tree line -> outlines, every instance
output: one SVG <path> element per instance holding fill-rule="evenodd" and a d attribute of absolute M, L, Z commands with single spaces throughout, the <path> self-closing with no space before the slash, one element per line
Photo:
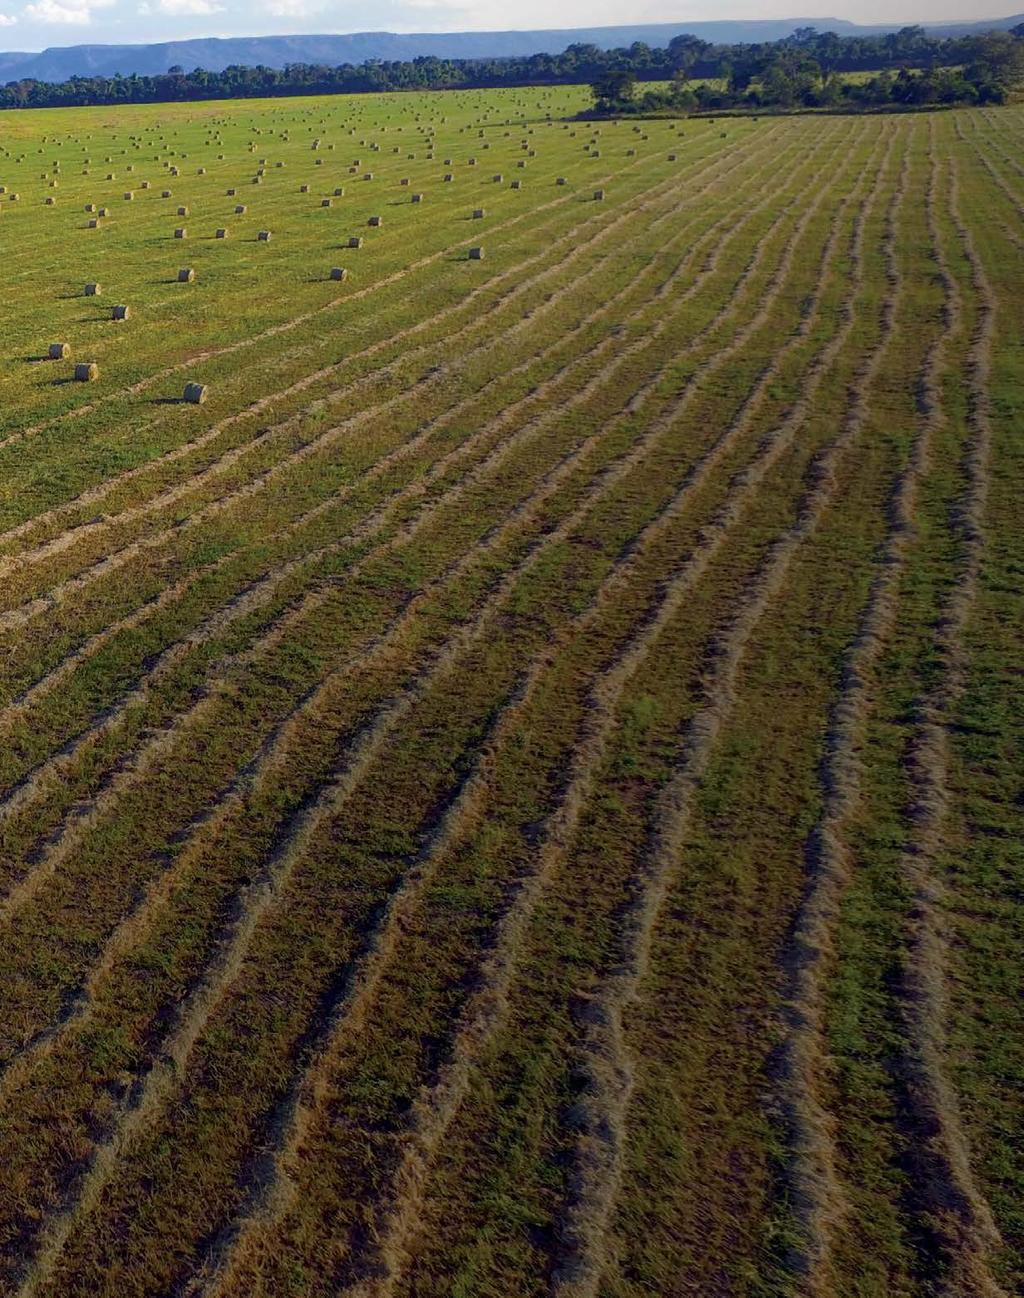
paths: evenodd
<path fill-rule="evenodd" d="M 719 111 L 729 109 L 872 108 L 1003 103 L 1024 80 L 1024 23 L 1009 32 L 933 40 L 918 26 L 884 36 L 844 38 L 803 27 L 784 41 L 754 46 L 736 46 L 717 54 L 691 36 L 680 36 L 669 44 L 676 63 L 668 86 L 639 92 L 640 77 L 627 64 L 612 67 L 592 82 L 596 116 L 664 111 Z"/>
<path fill-rule="evenodd" d="M 718 110 L 733 107 L 818 107 L 929 103 L 1001 103 L 1024 76 L 1024 24 L 1009 33 L 932 38 L 919 26 L 884 35 L 843 37 L 805 27 L 783 41 L 749 45 L 715 45 L 682 34 L 660 50 L 638 42 L 627 48 L 606 51 L 589 44 L 574 44 L 561 53 L 514 58 L 447 60 L 434 57 L 329 66 L 293 64 L 280 68 L 232 66 L 218 72 L 173 68 L 164 74 L 73 77 L 59 84 L 29 79 L 10 81 L 0 91 L 2 109 L 190 101 L 194 100 L 447 89 L 470 89 L 588 83 L 594 86 L 597 112 Z M 637 93 L 642 82 L 668 82 L 669 86 Z M 873 76 L 850 83 L 842 74 L 873 72 Z"/>

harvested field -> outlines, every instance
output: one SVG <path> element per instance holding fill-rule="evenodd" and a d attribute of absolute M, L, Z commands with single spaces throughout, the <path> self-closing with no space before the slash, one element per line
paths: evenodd
<path fill-rule="evenodd" d="M 0 128 L 0 235 L 16 307 L 0 323 L 0 1248 L 0 1294 L 22 1298 L 636 1298 L 659 1295 L 819 1298 L 1006 1298 L 1024 1291 L 1024 635 L 1024 109 L 729 121 L 572 122 L 584 90 L 545 89 L 8 113 Z M 528 185 L 508 179 L 528 154 Z"/>

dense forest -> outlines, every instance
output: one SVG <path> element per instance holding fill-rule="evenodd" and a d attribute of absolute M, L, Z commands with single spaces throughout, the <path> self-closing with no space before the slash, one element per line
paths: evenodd
<path fill-rule="evenodd" d="M 715 46 L 689 35 L 675 37 L 664 50 L 637 43 L 625 49 L 604 51 L 592 45 L 575 44 L 559 54 L 487 60 L 448 60 L 426 57 L 404 62 L 373 61 L 332 67 L 298 64 L 279 68 L 232 66 L 221 72 L 175 68 L 155 76 L 74 77 L 58 85 L 24 78 L 0 88 L 0 108 L 102 105 L 253 97 L 586 83 L 595 85 L 596 112 L 719 110 L 732 107 L 867 107 L 894 104 L 1002 102 L 1024 75 L 1024 24 L 1010 32 L 933 39 L 920 26 L 871 37 L 842 37 L 804 27 L 782 42 Z M 637 93 L 642 82 L 667 82 L 670 86 Z M 851 81 L 847 73 L 874 74 Z"/>

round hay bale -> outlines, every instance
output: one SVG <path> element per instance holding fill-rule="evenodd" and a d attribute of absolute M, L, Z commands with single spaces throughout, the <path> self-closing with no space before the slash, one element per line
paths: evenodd
<path fill-rule="evenodd" d="M 310 192 L 310 188 L 309 184 L 301 184 L 299 193 L 303 194 L 307 194 Z"/>
<path fill-rule="evenodd" d="M 485 208 L 478 208 L 473 210 L 472 217 L 474 219 L 480 219 L 484 218 L 485 214 Z"/>
<path fill-rule="evenodd" d="M 411 202 L 415 204 L 422 203 L 424 195 L 418 192 L 411 195 Z"/>
<path fill-rule="evenodd" d="M 171 191 L 167 189 L 164 189 L 161 194 L 162 198 L 166 199 L 171 197 L 172 195 Z"/>
<path fill-rule="evenodd" d="M 130 318 L 130 306 L 121 304 L 113 306 L 112 311 L 112 319 L 116 321 L 123 321 Z"/>
<path fill-rule="evenodd" d="M 180 268 L 177 277 L 177 282 L 182 283 L 193 282 L 195 279 L 195 272 L 193 268 Z"/>
<path fill-rule="evenodd" d="M 447 173 L 443 176 L 443 180 L 446 184 L 452 182 L 454 178 L 453 173 Z"/>
<path fill-rule="evenodd" d="M 356 249 L 361 248 L 363 244 L 363 239 L 359 236 L 350 236 L 347 247 Z"/>
<path fill-rule="evenodd" d="M 602 189 L 594 190 L 593 197 L 595 201 L 603 201 L 605 196 L 604 190 Z"/>
<path fill-rule="evenodd" d="M 45 200 L 45 205 L 52 206 L 56 206 L 56 200 L 52 196 L 48 196 Z"/>
<path fill-rule="evenodd" d="M 99 366 L 94 362 L 82 362 L 76 364 L 74 368 L 74 380 L 78 382 L 89 382 L 96 381 L 99 377 Z"/>
<path fill-rule="evenodd" d="M 371 216 L 368 220 L 368 225 L 371 227 L 380 227 L 382 224 L 382 216 Z"/>
<path fill-rule="evenodd" d="M 321 208 L 331 208 L 333 200 L 329 197 L 326 197 L 321 200 Z"/>
<path fill-rule="evenodd" d="M 334 197 L 343 197 L 345 192 L 343 187 L 339 186 L 334 189 Z"/>
<path fill-rule="evenodd" d="M 271 232 L 268 230 L 262 230 L 258 232 L 257 241 L 264 242 L 269 242 L 271 237 Z"/>
<path fill-rule="evenodd" d="M 179 240 L 187 238 L 187 229 L 183 227 L 177 227 L 174 232 L 174 238 Z"/>
<path fill-rule="evenodd" d="M 234 197 L 237 191 L 235 187 L 231 187 L 226 190 L 226 196 Z"/>
<path fill-rule="evenodd" d="M 228 232 L 227 228 L 221 227 L 216 229 L 215 234 L 215 238 L 220 239 L 224 239 L 228 237 Z"/>
<path fill-rule="evenodd" d="M 247 213 L 247 206 L 243 204 L 237 204 L 234 209 L 235 214 L 240 215 Z"/>
<path fill-rule="evenodd" d="M 188 206 L 184 205 L 180 205 L 177 209 L 177 215 L 184 217 L 186 217 L 190 214 Z"/>
<path fill-rule="evenodd" d="M 88 224 L 88 228 L 92 229 L 96 229 L 101 227 L 101 223 L 99 218 L 94 217 L 89 220 Z"/>
<path fill-rule="evenodd" d="M 484 249 L 481 247 L 470 247 L 468 254 L 470 260 L 484 260 Z"/>
<path fill-rule="evenodd" d="M 125 191 L 123 195 L 124 201 L 134 201 L 134 191 Z"/>
<path fill-rule="evenodd" d="M 517 180 L 512 180 L 510 186 L 511 190 L 520 190 L 522 186 L 521 181 Z"/>
<path fill-rule="evenodd" d="M 183 392 L 183 401 L 192 404 L 203 404 L 207 398 L 207 389 L 206 385 L 195 382 L 190 382 L 185 385 Z"/>
<path fill-rule="evenodd" d="M 48 349 L 48 358 L 52 360 L 66 359 L 70 356 L 71 352 L 70 346 L 66 343 L 51 343 Z"/>
<path fill-rule="evenodd" d="M 564 176 L 557 177 L 555 182 L 557 186 L 562 186 L 566 185 L 567 181 Z"/>
<path fill-rule="evenodd" d="M 337 267 L 331 269 L 330 274 L 330 279 L 333 281 L 342 281 L 346 278 L 347 272 L 345 268 Z"/>
<path fill-rule="evenodd" d="M 96 283 L 86 283 L 84 291 L 85 296 L 96 296 L 101 295 L 102 290 L 100 284 Z"/>

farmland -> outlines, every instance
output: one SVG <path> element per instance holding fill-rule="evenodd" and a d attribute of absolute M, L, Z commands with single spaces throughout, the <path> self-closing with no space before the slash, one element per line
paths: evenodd
<path fill-rule="evenodd" d="M 0 1293 L 22 1297 L 638 1298 L 642 1295 L 1005 1298 L 1024 1289 L 1024 795 L 1024 505 L 1024 109 L 834 118 L 572 122 L 586 91 L 560 88 L 5 113 L 0 124 L 0 233 L 7 302 L 0 329 Z"/>

